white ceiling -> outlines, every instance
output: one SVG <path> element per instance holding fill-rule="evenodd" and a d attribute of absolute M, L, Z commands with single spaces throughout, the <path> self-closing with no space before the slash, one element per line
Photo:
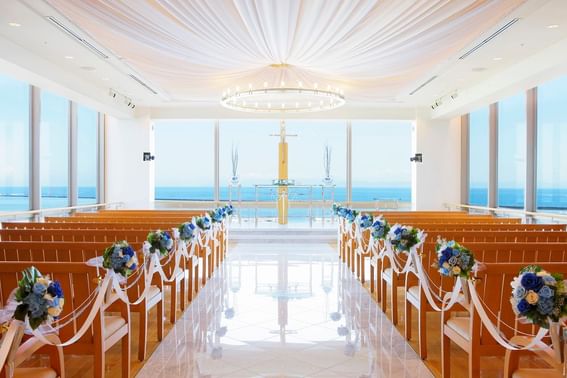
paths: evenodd
<path fill-rule="evenodd" d="M 0 3 L 0 59 L 23 66 L 83 95 L 91 95 L 106 103 L 114 101 L 117 107 L 124 107 L 123 98 L 107 99 L 109 87 L 131 99 L 140 107 L 155 109 L 162 114 L 181 114 L 180 108 L 207 107 L 218 112 L 218 101 L 224 87 L 280 81 L 283 70 L 286 80 L 330 84 L 343 88 L 349 105 L 343 113 L 361 108 L 419 108 L 432 103 L 502 74 L 519 62 L 567 38 L 567 3 L 563 0 L 498 0 L 350 1 L 321 3 L 317 1 L 269 1 L 263 2 L 237 1 L 111 1 L 23 0 Z M 45 16 L 53 16 L 110 57 L 102 59 L 53 25 Z M 464 60 L 457 58 L 513 18 L 521 18 L 514 25 Z M 153 94 L 129 76 L 135 74 L 159 93 Z M 413 95 L 408 94 L 434 75 L 438 77 Z M 278 63 L 288 63 L 285 69 L 269 66 Z M 10 22 L 20 23 L 19 27 L 9 26 Z M 555 23 L 559 28 L 547 28 Z"/>

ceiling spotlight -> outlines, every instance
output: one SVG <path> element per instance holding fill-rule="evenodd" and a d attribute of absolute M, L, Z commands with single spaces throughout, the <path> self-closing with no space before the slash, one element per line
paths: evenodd
<path fill-rule="evenodd" d="M 494 57 L 493 60 L 496 61 L 500 61 L 504 59 L 501 57 Z"/>
<path fill-rule="evenodd" d="M 63 58 L 70 60 L 73 60 L 75 58 L 72 56 L 68 55 Z"/>
<path fill-rule="evenodd" d="M 107 81 L 110 79 L 108 77 L 104 77 L 100 79 L 103 81 Z"/>
<path fill-rule="evenodd" d="M 8 25 L 12 27 L 20 27 L 21 25 L 20 23 L 14 22 L 9 22 Z"/>
<path fill-rule="evenodd" d="M 132 108 L 133 110 L 136 106 L 134 103 L 132 106 Z"/>
<path fill-rule="evenodd" d="M 548 27 L 546 28 L 550 29 L 554 29 L 559 27 L 559 25 L 557 24 L 551 24 L 546 26 Z"/>

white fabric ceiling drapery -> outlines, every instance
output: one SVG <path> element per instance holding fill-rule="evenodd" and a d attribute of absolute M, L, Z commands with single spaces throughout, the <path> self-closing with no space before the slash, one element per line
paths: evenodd
<path fill-rule="evenodd" d="M 451 57 L 497 23 L 525 0 L 242 0 L 92 0 L 86 1 L 46 0 L 55 8 L 104 47 L 121 57 L 174 101 L 217 101 L 225 87 L 248 86 L 261 87 L 265 81 L 273 85 L 283 80 L 290 82 L 302 81 L 305 86 L 330 84 L 342 88 L 349 101 L 372 102 L 405 94 L 437 64 Z M 272 67 L 284 63 L 285 67 Z"/>

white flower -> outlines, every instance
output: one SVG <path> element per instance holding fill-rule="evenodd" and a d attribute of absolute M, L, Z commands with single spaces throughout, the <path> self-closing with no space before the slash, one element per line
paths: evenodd
<path fill-rule="evenodd" d="M 462 269 L 458 266 L 454 266 L 452 269 L 453 274 L 456 275 L 460 274 L 461 270 Z"/>

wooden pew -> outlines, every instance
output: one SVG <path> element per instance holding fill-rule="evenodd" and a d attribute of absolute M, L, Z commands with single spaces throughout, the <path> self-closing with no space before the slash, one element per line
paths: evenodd
<path fill-rule="evenodd" d="M 523 241 L 509 242 L 475 242 L 461 239 L 460 244 L 472 251 L 478 261 L 490 263 L 503 263 L 520 262 L 529 265 L 531 261 L 550 262 L 563 262 L 567 256 L 567 243 L 561 242 L 527 242 Z M 418 316 L 418 346 L 420 357 L 424 360 L 427 356 L 426 313 L 434 311 L 425 298 L 425 294 L 420 282 L 414 274 L 410 272 L 404 277 L 402 285 L 405 289 L 405 335 L 407 340 L 411 339 L 411 311 L 412 307 L 416 308 Z M 450 291 L 454 284 L 454 279 L 441 276 L 433 265 L 437 260 L 436 243 L 431 240 L 423 245 L 422 252 L 422 265 L 429 279 L 430 285 L 444 291 Z M 395 282 L 396 288 L 401 286 L 399 281 Z M 441 296 L 441 290 L 437 293 Z"/>
<path fill-rule="evenodd" d="M 501 333 L 509 340 L 517 332 L 524 332 L 528 334 L 536 334 L 538 328 L 529 324 L 523 324 L 518 321 L 509 299 L 511 295 L 510 283 L 523 267 L 529 264 L 525 263 L 488 263 L 483 270 L 476 273 L 475 288 L 481 300 L 490 311 L 486 311 L 493 324 L 498 325 Z M 495 341 L 481 322 L 480 317 L 473 305 L 468 308 L 469 316 L 465 317 L 459 316 L 449 313 L 442 313 L 442 377 L 450 377 L 450 346 L 451 340 L 468 354 L 468 376 L 472 378 L 480 376 L 480 357 L 484 355 L 494 356 L 503 354 L 505 349 Z M 529 261 L 530 264 L 537 264 L 549 272 L 560 273 L 567 277 L 567 263 L 553 263 L 534 261 Z"/>
<path fill-rule="evenodd" d="M 71 354 L 88 355 L 94 355 L 94 378 L 105 377 L 105 352 L 121 340 L 122 348 L 122 377 L 130 377 L 130 312 L 127 304 L 120 302 L 117 297 L 107 296 L 107 301 L 97 314 L 93 324 L 89 331 L 75 343 L 65 348 L 65 351 Z M 65 304 L 61 318 L 74 311 L 97 289 L 98 273 L 96 268 L 88 266 L 83 263 L 59 262 L 33 262 L 34 266 L 44 275 L 50 275 L 51 278 L 60 282 L 65 296 Z M 17 287 L 21 272 L 32 265 L 28 260 L 23 262 L 0 262 L 0 305 L 4 305 L 13 289 Z M 72 338 L 86 320 L 91 307 L 87 307 L 86 311 L 79 315 L 77 320 L 60 329 L 59 336 L 63 342 Z M 120 315 L 108 315 L 105 310 L 112 305 L 119 306 Z"/>

